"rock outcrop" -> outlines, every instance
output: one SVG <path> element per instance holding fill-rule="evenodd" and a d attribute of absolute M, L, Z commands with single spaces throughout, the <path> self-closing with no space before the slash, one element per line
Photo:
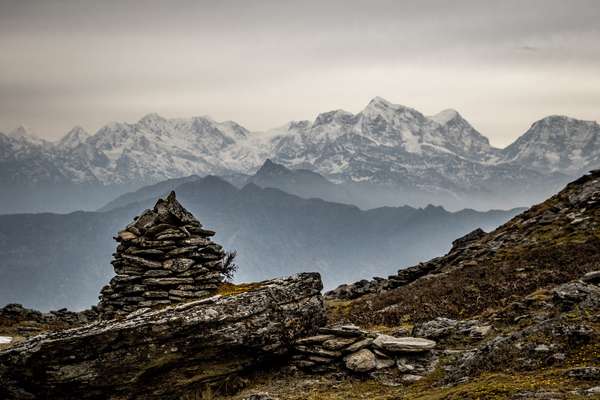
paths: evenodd
<path fill-rule="evenodd" d="M 220 381 L 286 353 L 297 338 L 312 334 L 325 322 L 324 309 L 320 292 L 322 286 L 319 274 L 307 273 L 287 278 L 277 279 L 249 285 L 246 292 L 232 295 L 218 295 L 208 298 L 170 306 L 157 310 L 141 309 L 120 320 L 100 321 L 74 329 L 40 335 L 0 353 L 0 398 L 15 399 L 45 399 L 50 398 L 73 399 L 164 399 L 177 398 L 182 392 Z"/>
<path fill-rule="evenodd" d="M 176 200 L 175 192 L 171 193 L 165 200 L 159 199 L 153 210 L 146 210 L 114 238 L 119 242 L 112 264 L 117 275 L 101 291 L 99 310 L 103 318 L 109 319 L 121 315 L 125 315 L 140 308 L 162 306 L 202 298 L 214 293 L 231 271 L 230 259 L 219 245 L 209 239 L 215 232 L 203 228 L 199 221 Z"/>

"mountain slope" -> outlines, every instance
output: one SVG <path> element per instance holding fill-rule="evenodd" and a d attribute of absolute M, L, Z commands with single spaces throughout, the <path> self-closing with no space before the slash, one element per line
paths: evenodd
<path fill-rule="evenodd" d="M 361 205 L 361 199 L 352 195 L 350 190 L 342 185 L 332 183 L 319 174 L 305 169 L 292 170 L 273 162 L 269 158 L 265 162 L 254 175 L 248 178 L 247 183 L 252 183 L 265 188 L 274 188 L 304 198 L 319 198 L 328 201 L 357 205 Z"/>
<path fill-rule="evenodd" d="M 175 188 L 179 200 L 207 227 L 217 232 L 215 241 L 230 250 L 237 250 L 239 269 L 235 277 L 240 281 L 250 281 L 307 270 L 320 271 L 328 288 L 350 279 L 358 279 L 381 273 L 390 273 L 399 262 L 409 264 L 421 259 L 443 253 L 450 239 L 480 226 L 489 230 L 514 215 L 515 211 L 497 211 L 483 213 L 467 210 L 454 214 L 437 207 L 415 209 L 410 207 L 386 208 L 364 211 L 352 206 L 300 198 L 275 189 L 264 189 L 250 183 L 240 190 L 217 177 L 208 177 L 181 184 Z M 65 215 L 47 214 L 33 214 L 0 216 L 0 298 L 7 302 L 18 302 L 44 309 L 66 306 L 80 308 L 94 304 L 97 291 L 109 280 L 112 270 L 108 261 L 115 247 L 112 237 L 129 220 L 154 203 L 153 198 L 106 212 L 79 212 Z"/>
<path fill-rule="evenodd" d="M 525 165 L 538 171 L 557 171 L 572 175 L 578 175 L 600 165 L 600 125 L 593 121 L 584 121 L 562 116 L 551 116 L 535 122 L 527 132 L 506 148 L 502 152 L 504 162 Z"/>
<path fill-rule="evenodd" d="M 387 280 L 359 284 L 362 294 L 368 294 L 354 300 L 356 316 L 364 315 L 372 324 L 374 315 L 381 321 L 396 323 L 405 318 L 424 320 L 437 317 L 468 318 L 487 309 L 506 305 L 516 296 L 524 296 L 538 289 L 564 283 L 577 278 L 590 271 L 600 269 L 600 171 L 593 172 L 569 184 L 560 193 L 520 214 L 490 233 L 477 232 L 454 242 L 451 251 L 446 255 L 398 272 Z M 342 287 L 329 294 L 333 298 L 345 297 L 353 287 Z M 405 301 L 419 297 L 419 303 Z"/>
<path fill-rule="evenodd" d="M 437 156 L 459 157 L 469 161 L 476 160 L 491 151 L 490 143 L 457 114 L 451 118 L 438 121 L 426 117 L 414 109 L 394 104 L 378 97 L 372 100 L 361 112 L 355 115 L 341 110 L 320 114 L 313 123 L 308 122 L 291 124 L 275 140 L 274 158 L 285 165 L 304 166 L 313 166 L 327 176 L 335 176 L 345 180 L 360 181 L 366 178 L 386 180 L 386 176 L 378 176 L 375 172 L 380 169 L 376 162 L 385 165 L 390 165 L 390 161 L 394 161 L 396 169 L 409 167 L 407 162 Z M 354 164 L 363 164 L 362 174 L 355 174 L 357 169 Z M 365 165 L 372 159 L 371 169 Z M 393 173 L 394 168 L 386 168 Z"/>
<path fill-rule="evenodd" d="M 72 149 L 86 142 L 86 141 L 91 135 L 87 132 L 80 126 L 76 126 L 71 130 L 62 138 L 57 142 L 57 146 L 61 148 L 68 149 Z"/>

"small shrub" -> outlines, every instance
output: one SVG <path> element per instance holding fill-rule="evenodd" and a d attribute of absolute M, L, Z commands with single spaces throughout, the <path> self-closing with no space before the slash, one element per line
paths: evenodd
<path fill-rule="evenodd" d="M 236 263 L 235 264 L 235 259 L 238 253 L 234 250 L 235 251 L 227 252 L 223 260 L 223 273 L 227 278 L 231 280 L 238 267 Z"/>

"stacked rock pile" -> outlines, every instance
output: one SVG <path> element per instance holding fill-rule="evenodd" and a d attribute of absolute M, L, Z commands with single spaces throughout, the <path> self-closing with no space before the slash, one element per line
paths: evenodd
<path fill-rule="evenodd" d="M 295 345 L 295 354 L 292 358 L 295 366 L 306 371 L 318 373 L 320 372 L 346 370 L 358 373 L 367 373 L 394 368 L 398 373 L 403 381 L 415 381 L 430 370 L 435 359 L 433 352 L 436 342 L 431 340 L 413 337 L 396 337 L 362 330 L 353 324 L 340 326 L 320 328 L 317 335 L 298 340 Z"/>
<path fill-rule="evenodd" d="M 114 238 L 119 243 L 112 264 L 117 275 L 102 289 L 98 308 L 102 318 L 106 319 L 132 312 L 140 308 L 160 306 L 202 298 L 215 292 L 223 281 L 231 272 L 230 260 L 221 247 L 209 239 L 215 232 L 203 228 L 199 221 L 176 200 L 175 192 L 171 192 L 165 200 L 160 198 L 153 209 L 145 211 Z"/>

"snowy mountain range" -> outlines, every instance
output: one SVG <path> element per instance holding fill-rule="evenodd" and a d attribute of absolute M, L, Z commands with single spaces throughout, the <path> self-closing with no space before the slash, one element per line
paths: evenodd
<path fill-rule="evenodd" d="M 57 142 L 51 143 L 37 138 L 22 126 L 8 135 L 0 134 L 0 184 L 23 186 L 34 184 L 92 185 L 96 187 L 122 187 L 124 191 L 169 179 L 188 176 L 252 174 L 268 159 L 289 168 L 317 172 L 332 182 L 362 188 L 372 193 L 376 204 L 441 204 L 458 209 L 467 202 L 476 207 L 523 205 L 551 193 L 571 177 L 600 166 L 600 127 L 597 123 L 558 116 L 550 116 L 534 123 L 526 133 L 505 149 L 496 149 L 455 110 L 445 110 L 433 116 L 426 116 L 416 110 L 376 97 L 359 113 L 354 114 L 341 110 L 322 113 L 313 121 L 296 121 L 266 132 L 251 132 L 233 121 L 218 122 L 208 117 L 167 119 L 155 114 L 146 115 L 136 123 L 110 123 L 91 135 L 78 126 Z M 511 201 L 504 204 L 510 195 Z"/>

